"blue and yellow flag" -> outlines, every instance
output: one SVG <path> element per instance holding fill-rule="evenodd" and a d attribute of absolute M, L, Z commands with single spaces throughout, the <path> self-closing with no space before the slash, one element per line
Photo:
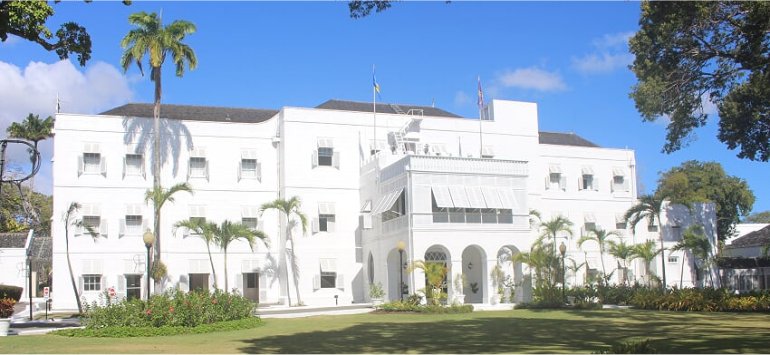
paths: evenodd
<path fill-rule="evenodd" d="M 373 74 L 373 84 L 374 90 L 378 93 L 380 93 L 380 86 L 377 82 L 376 77 L 374 71 Z"/>

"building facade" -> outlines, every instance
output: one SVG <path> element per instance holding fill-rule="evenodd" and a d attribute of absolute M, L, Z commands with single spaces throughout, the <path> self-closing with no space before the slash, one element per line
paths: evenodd
<path fill-rule="evenodd" d="M 713 223 L 713 209 L 697 215 L 668 208 L 661 226 L 642 226 L 633 233 L 622 219 L 622 214 L 637 201 L 636 164 L 633 150 L 600 147 L 572 133 L 539 132 L 535 103 L 493 100 L 481 112 L 482 120 L 464 118 L 438 108 L 331 100 L 313 108 L 291 107 L 269 110 L 163 105 L 161 116 L 161 178 L 164 188 L 183 181 L 193 186 L 194 194 L 181 193 L 162 209 L 162 259 L 169 270 L 163 288 L 206 289 L 226 284 L 259 303 L 296 303 L 297 292 L 306 305 L 327 305 L 369 302 L 369 284 L 381 284 L 392 301 L 426 287 L 421 271 L 405 272 L 412 261 L 441 262 L 447 266 L 446 291 L 452 301 L 487 304 L 501 301 L 493 271 L 499 264 L 519 302 L 531 296 L 527 266 L 511 262 L 507 254 L 528 251 L 540 232 L 530 221 L 530 210 L 538 210 L 545 220 L 560 215 L 574 222 L 573 234 L 558 238 L 566 244 L 566 256 L 589 266 L 567 277 L 567 284 L 583 284 L 586 275 L 600 271 L 602 258 L 590 241 L 578 248 L 577 239 L 593 227 L 617 231 L 628 244 L 656 238 L 663 231 L 666 245 L 676 244 L 676 230 L 688 223 Z M 114 289 L 119 297 L 142 297 L 146 292 L 146 252 L 141 235 L 152 226 L 152 207 L 144 203 L 144 192 L 152 186 L 152 105 L 128 104 L 97 115 L 57 114 L 54 145 L 54 216 L 60 216 L 73 201 L 83 205 L 76 217 L 99 232 L 94 239 L 79 228 L 69 227 L 72 266 L 81 296 L 91 303 L 106 289 Z M 264 231 L 270 238 L 268 245 L 235 241 L 228 250 L 228 275 L 224 275 L 224 254 L 212 245 L 213 269 L 203 240 L 172 224 L 191 218 L 238 221 Z M 64 237 L 53 238 L 53 308 L 74 309 L 76 299 L 69 283 Z M 308 219 L 307 231 L 273 211 L 259 212 L 260 205 L 278 198 L 286 199 L 297 196 Z M 692 262 L 673 253 L 666 267 L 689 276 Z M 288 230 L 292 235 L 287 245 L 298 258 L 283 266 L 281 237 Z M 645 272 L 640 262 L 631 262 L 624 273 L 636 279 Z M 604 254 L 605 269 L 616 270 L 619 262 Z M 64 236 L 64 223 L 54 223 L 53 236 Z M 669 285 L 680 285 L 679 273 L 670 272 Z M 459 287 L 452 287 L 459 274 L 467 281 Z M 685 277 L 683 283 L 695 284 L 694 279 Z"/>

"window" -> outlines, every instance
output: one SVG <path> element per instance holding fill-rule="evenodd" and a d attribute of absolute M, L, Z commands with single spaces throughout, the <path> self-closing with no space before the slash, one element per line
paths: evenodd
<path fill-rule="evenodd" d="M 258 221 L 256 217 L 242 217 L 241 223 L 249 228 L 255 231 L 258 227 Z"/>
<path fill-rule="evenodd" d="M 101 173 L 101 153 L 83 153 L 83 172 L 87 174 L 97 174 Z"/>
<path fill-rule="evenodd" d="M 550 184 L 549 189 L 556 190 L 561 188 L 560 182 L 561 178 L 561 174 L 559 173 L 550 173 L 549 176 L 549 180 Z"/>
<path fill-rule="evenodd" d="M 100 216 L 93 216 L 87 215 L 89 216 L 84 216 L 82 217 L 82 221 L 84 226 L 88 226 L 98 233 L 98 232 L 100 228 L 101 220 Z"/>
<path fill-rule="evenodd" d="M 337 288 L 337 276 L 336 259 L 320 259 L 320 288 Z"/>
<path fill-rule="evenodd" d="M 135 299 L 141 299 L 141 281 L 142 275 L 125 275 L 126 289 L 126 297 L 128 300 Z"/>
<path fill-rule="evenodd" d="M 241 178 L 257 178 L 257 159 L 241 159 Z"/>
<path fill-rule="evenodd" d="M 668 263 L 678 263 L 678 256 L 669 255 L 667 261 L 668 259 Z"/>
<path fill-rule="evenodd" d="M 190 169 L 189 176 L 192 177 L 206 177 L 207 163 L 206 158 L 200 157 L 191 157 L 189 164 Z"/>
<path fill-rule="evenodd" d="M 314 168 L 318 166 L 328 166 L 340 169 L 339 168 L 339 152 L 335 150 L 332 138 L 318 138 L 318 144 L 317 149 L 313 151 L 312 162 Z"/>
<path fill-rule="evenodd" d="M 190 291 L 208 291 L 209 285 L 209 274 L 205 273 L 190 273 L 189 276 L 190 283 L 189 288 Z"/>
<path fill-rule="evenodd" d="M 616 218 L 616 224 L 615 228 L 621 230 L 623 230 L 627 228 L 627 224 L 626 223 L 624 214 L 617 214 L 615 220 Z"/>
<path fill-rule="evenodd" d="M 582 175 L 581 182 L 581 190 L 594 190 L 593 181 L 594 180 L 593 175 Z"/>
<path fill-rule="evenodd" d="M 585 222 L 584 225 L 584 230 L 587 234 L 590 231 L 594 231 L 598 228 L 597 227 L 595 222 Z"/>
<path fill-rule="evenodd" d="M 330 227 L 334 224 L 335 220 L 335 215 L 327 214 L 323 214 L 319 215 L 319 231 L 326 232 L 332 231 Z"/>
<path fill-rule="evenodd" d="M 332 161 L 334 153 L 334 152 L 333 148 L 319 148 L 318 151 L 318 165 L 321 166 L 332 166 Z"/>
<path fill-rule="evenodd" d="M 621 167 L 613 167 L 612 190 L 613 192 L 617 191 L 621 191 L 625 192 L 629 191 L 629 182 L 627 178 L 626 180 L 625 173 L 625 169 Z"/>
<path fill-rule="evenodd" d="M 648 225 L 648 232 L 658 232 L 659 228 L 658 229 L 658 225 L 652 224 L 654 225 Z"/>
<path fill-rule="evenodd" d="M 200 223 L 204 223 L 206 222 L 206 218 L 204 217 L 189 217 L 190 221 Z"/>
<path fill-rule="evenodd" d="M 102 275 L 87 274 L 83 276 L 83 291 L 101 291 L 101 281 Z"/>
<path fill-rule="evenodd" d="M 124 176 L 144 176 L 144 160 L 142 154 L 126 154 L 124 162 Z"/>
<path fill-rule="evenodd" d="M 254 289 L 258 287 L 258 273 L 245 273 L 244 276 L 246 280 L 246 284 L 245 287 L 249 289 Z"/>
<path fill-rule="evenodd" d="M 126 215 L 125 218 L 126 234 L 134 235 L 138 235 L 142 234 L 143 219 L 141 215 Z"/>
<path fill-rule="evenodd" d="M 335 219 L 336 215 L 335 208 L 335 204 L 332 202 L 318 202 L 318 218 L 313 221 L 313 232 L 335 232 Z"/>

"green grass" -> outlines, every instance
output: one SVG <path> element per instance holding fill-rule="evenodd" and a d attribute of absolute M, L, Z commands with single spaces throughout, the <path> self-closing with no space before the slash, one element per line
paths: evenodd
<path fill-rule="evenodd" d="M 263 328 L 203 334 L 130 339 L 70 338 L 51 335 L 8 337 L 0 340 L 0 353 L 233 353 L 237 352 L 258 353 L 590 353 L 610 344 L 649 338 L 652 346 L 662 353 L 770 353 L 770 314 L 746 313 L 690 313 L 625 310 L 572 311 L 566 310 L 515 310 L 511 311 L 432 315 L 418 314 L 368 314 L 287 319 L 266 319 Z"/>

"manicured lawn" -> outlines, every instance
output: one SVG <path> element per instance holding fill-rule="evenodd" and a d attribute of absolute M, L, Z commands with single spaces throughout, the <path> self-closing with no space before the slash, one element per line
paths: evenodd
<path fill-rule="evenodd" d="M 517 310 L 500 312 L 476 312 L 469 314 L 442 315 L 398 314 L 369 314 L 287 319 L 266 319 L 264 326 L 249 330 L 165 337 L 108 339 L 102 338 L 67 338 L 53 335 L 0 337 L 0 353 L 233 353 L 237 352 L 256 353 L 527 353 L 589 353 L 610 344 L 631 339 L 649 338 L 660 353 L 770 353 L 770 314 L 740 313 L 682 313 L 627 310 L 579 311 Z"/>

